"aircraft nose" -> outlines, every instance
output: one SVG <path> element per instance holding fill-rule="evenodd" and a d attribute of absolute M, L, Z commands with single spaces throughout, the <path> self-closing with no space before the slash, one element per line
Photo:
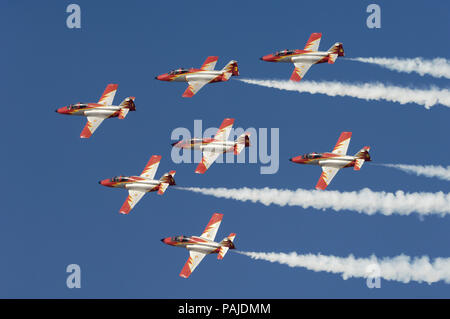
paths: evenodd
<path fill-rule="evenodd" d="M 264 60 L 264 57 L 260 57 L 260 60 Z"/>
<path fill-rule="evenodd" d="M 290 160 L 292 163 L 293 159 L 294 158 L 289 158 L 289 162 Z"/>
<path fill-rule="evenodd" d="M 102 184 L 102 181 L 98 181 L 98 184 Z"/>

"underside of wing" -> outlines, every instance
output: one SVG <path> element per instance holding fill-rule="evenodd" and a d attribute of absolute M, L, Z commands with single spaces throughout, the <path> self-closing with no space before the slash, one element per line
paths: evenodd
<path fill-rule="evenodd" d="M 218 130 L 218 131 L 214 137 L 215 141 L 216 140 L 224 141 L 227 140 L 229 136 L 234 123 L 234 119 L 232 118 L 228 118 L 224 119 L 221 125 Z"/>
<path fill-rule="evenodd" d="M 322 34 L 320 33 L 312 33 L 305 46 L 304 50 L 309 51 L 318 51 L 319 46 Z"/>
<path fill-rule="evenodd" d="M 218 57 L 216 56 L 209 56 L 205 61 L 202 66 L 201 69 L 204 70 L 214 70 L 216 64 L 218 60 Z"/>
<path fill-rule="evenodd" d="M 98 100 L 98 104 L 107 105 L 112 105 L 118 86 L 117 84 L 108 84 L 99 101 Z"/>
<path fill-rule="evenodd" d="M 195 171 L 195 173 L 204 174 L 208 168 L 212 165 L 220 154 L 224 154 L 223 153 L 215 152 L 204 151 L 203 154 L 202 160 L 198 165 Z"/>
<path fill-rule="evenodd" d="M 339 155 L 346 155 L 348 149 L 352 134 L 352 132 L 342 132 L 332 152 L 333 153 Z"/>
<path fill-rule="evenodd" d="M 321 190 L 325 190 L 328 185 L 329 185 L 331 181 L 340 169 L 341 168 L 335 167 L 329 167 L 325 166 L 321 168 L 323 171 L 320 177 L 316 186 L 316 189 Z"/>
<path fill-rule="evenodd" d="M 195 95 L 202 87 L 208 83 L 208 81 L 201 81 L 197 80 L 195 81 L 188 81 L 188 85 L 189 84 L 187 88 L 183 94 L 182 97 L 191 97 Z"/>
<path fill-rule="evenodd" d="M 84 128 L 81 133 L 80 137 L 83 138 L 87 138 L 91 137 L 91 136 L 103 121 L 104 121 L 105 117 L 93 116 L 88 116 L 87 118 L 87 122 Z"/>
<path fill-rule="evenodd" d="M 180 273 L 180 276 L 184 278 L 188 278 L 202 260 L 206 255 L 206 254 L 198 252 L 192 251 L 190 251 L 190 255 L 188 259 Z"/>
<path fill-rule="evenodd" d="M 162 157 L 159 155 L 153 155 L 148 162 L 145 167 L 140 176 L 145 178 L 152 179 L 153 179 L 155 175 L 159 165 L 160 161 Z"/>
<path fill-rule="evenodd" d="M 299 82 L 304 76 L 311 66 L 313 64 L 307 63 L 294 63 L 295 68 L 291 76 L 290 80 L 292 81 Z"/>
<path fill-rule="evenodd" d="M 129 214 L 130 212 L 133 208 L 141 199 L 145 194 L 147 192 L 140 191 L 130 190 L 127 198 L 121 208 L 119 212 L 122 214 Z"/>
<path fill-rule="evenodd" d="M 204 230 L 200 237 L 213 241 L 220 226 L 223 216 L 223 214 L 218 213 L 214 213 Z"/>

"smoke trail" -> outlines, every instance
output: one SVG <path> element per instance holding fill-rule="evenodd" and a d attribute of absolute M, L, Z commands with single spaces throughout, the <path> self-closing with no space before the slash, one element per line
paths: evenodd
<path fill-rule="evenodd" d="M 267 188 L 260 189 L 247 187 L 235 189 L 217 188 L 178 187 L 178 189 L 214 196 L 218 198 L 223 198 L 232 199 L 240 201 L 250 201 L 254 203 L 258 202 L 268 206 L 272 204 L 283 206 L 298 206 L 303 208 L 330 209 L 337 211 L 348 210 L 369 215 L 373 215 L 377 212 L 387 216 L 394 214 L 405 215 L 409 215 L 415 212 L 422 216 L 437 214 L 443 216 L 450 213 L 450 194 L 441 192 L 433 193 L 406 193 L 402 191 L 398 191 L 394 193 L 382 192 L 376 192 L 366 188 L 359 191 L 345 192 L 298 189 L 294 191 L 290 190 L 282 190 Z"/>
<path fill-rule="evenodd" d="M 402 104 L 413 103 L 423 106 L 428 109 L 437 104 L 441 104 L 450 107 L 450 91 L 447 89 L 441 89 L 434 87 L 425 90 L 387 85 L 380 83 L 373 83 L 351 84 L 332 81 L 324 81 L 320 82 L 312 81 L 297 82 L 280 80 L 237 79 L 240 81 L 250 84 L 290 91 L 295 91 L 301 93 L 306 92 L 312 94 L 320 93 L 330 96 L 348 96 L 366 100 L 383 100 Z"/>
<path fill-rule="evenodd" d="M 423 165 L 418 165 L 394 164 L 377 164 L 384 166 L 398 169 L 403 171 L 409 173 L 415 174 L 419 176 L 422 175 L 428 177 L 435 177 L 444 180 L 450 181 L 450 166 L 444 167 L 445 166 Z"/>
<path fill-rule="evenodd" d="M 432 283 L 437 282 L 442 280 L 446 283 L 450 283 L 450 258 L 436 258 L 431 263 L 428 256 L 412 258 L 403 254 L 392 258 L 384 258 L 380 259 L 373 255 L 369 258 L 356 258 L 352 255 L 345 257 L 328 256 L 319 254 L 306 254 L 300 255 L 294 252 L 288 253 L 278 253 L 248 252 L 236 251 L 255 260 L 265 260 L 274 263 L 285 264 L 291 267 L 302 267 L 316 272 L 323 271 L 337 274 L 341 274 L 344 280 L 354 277 L 366 278 L 374 276 L 374 268 L 380 271 L 376 275 L 387 280 L 392 280 L 407 283 L 411 281 Z"/>
<path fill-rule="evenodd" d="M 414 58 L 386 58 L 372 57 L 366 58 L 359 57 L 355 58 L 346 58 L 349 60 L 361 62 L 366 63 L 375 64 L 388 69 L 400 72 L 410 73 L 415 72 L 422 76 L 429 75 L 438 78 L 444 77 L 445 78 L 450 79 L 450 61 L 444 58 L 435 58 L 431 60 L 427 60 L 420 57 Z"/>

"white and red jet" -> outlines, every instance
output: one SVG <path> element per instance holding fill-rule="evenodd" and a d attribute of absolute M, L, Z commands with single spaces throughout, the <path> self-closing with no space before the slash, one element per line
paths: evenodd
<path fill-rule="evenodd" d="M 344 52 L 342 43 L 337 42 L 327 51 L 318 51 L 319 46 L 322 34 L 320 33 L 312 33 L 303 50 L 284 50 L 271 54 L 266 55 L 260 58 L 261 60 L 269 62 L 280 62 L 293 63 L 295 67 L 290 79 L 292 81 L 300 81 L 312 65 L 326 62 L 333 64 L 338 56 L 344 56 Z"/>
<path fill-rule="evenodd" d="M 173 70 L 168 73 L 157 76 L 154 78 L 163 81 L 188 82 L 189 86 L 181 97 L 193 97 L 205 84 L 212 83 L 228 81 L 231 76 L 238 76 L 239 74 L 237 62 L 233 60 L 228 63 L 222 70 L 213 70 L 217 62 L 218 58 L 217 56 L 209 56 L 205 61 L 200 69 L 191 68 L 187 69 L 182 68 Z"/>
<path fill-rule="evenodd" d="M 168 245 L 186 248 L 189 251 L 190 255 L 186 263 L 180 273 L 180 276 L 187 279 L 206 255 L 216 253 L 218 254 L 217 259 L 222 260 L 229 249 L 235 249 L 234 241 L 236 234 L 232 233 L 227 237 L 223 239 L 220 243 L 214 241 L 217 232 L 224 214 L 214 213 L 212 217 L 200 237 L 196 236 L 181 236 L 169 237 L 161 239 L 162 242 Z"/>
<path fill-rule="evenodd" d="M 321 166 L 323 171 L 316 186 L 316 189 L 323 190 L 328 186 L 336 174 L 341 168 L 348 167 L 354 167 L 354 170 L 360 170 L 365 161 L 372 161 L 369 153 L 370 147 L 368 146 L 363 147 L 360 151 L 353 156 L 346 155 L 352 134 L 352 132 L 342 132 L 332 152 L 330 153 L 310 153 L 292 158 L 289 160 L 295 163 L 317 165 Z"/>
<path fill-rule="evenodd" d="M 128 190 L 129 194 L 126 200 L 122 206 L 119 212 L 123 214 L 128 214 L 131 210 L 147 192 L 153 192 L 157 191 L 159 195 L 163 195 L 168 186 L 175 185 L 175 181 L 174 178 L 176 171 L 173 170 L 163 175 L 159 180 L 155 180 L 154 178 L 162 156 L 156 155 L 152 155 L 140 176 L 117 176 L 112 178 L 99 181 L 99 184 L 109 187 L 124 188 Z"/>
<path fill-rule="evenodd" d="M 219 129 L 214 138 L 194 138 L 187 140 L 183 140 L 173 143 L 171 146 L 186 149 L 201 150 L 203 155 L 202 160 L 196 168 L 195 173 L 204 174 L 208 168 L 213 164 L 218 157 L 220 155 L 227 152 L 233 152 L 237 156 L 246 147 L 250 147 L 250 138 L 249 140 L 250 133 L 246 132 L 241 135 L 234 141 L 229 141 L 227 140 L 230 134 L 234 121 L 232 118 L 225 118 L 223 121 Z"/>
<path fill-rule="evenodd" d="M 87 117 L 87 122 L 80 136 L 82 138 L 89 138 L 103 121 L 107 118 L 116 117 L 124 120 L 129 111 L 134 111 L 136 110 L 134 102 L 135 97 L 127 97 L 120 105 L 116 106 L 112 105 L 118 86 L 117 84 L 108 84 L 98 103 L 78 103 L 56 109 L 56 112 L 62 114 L 83 116 Z"/>

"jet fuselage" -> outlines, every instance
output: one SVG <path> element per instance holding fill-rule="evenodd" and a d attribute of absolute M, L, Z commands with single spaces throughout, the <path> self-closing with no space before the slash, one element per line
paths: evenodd
<path fill-rule="evenodd" d="M 114 117 L 118 117 L 120 112 L 121 108 L 120 106 L 109 105 L 105 105 L 94 103 L 77 103 L 62 107 L 57 109 L 56 112 L 62 114 L 84 116 L 97 116 Z M 131 111 L 135 111 L 132 108 Z"/>
<path fill-rule="evenodd" d="M 227 73 L 221 70 L 205 70 L 192 68 L 190 69 L 179 69 L 171 71 L 171 72 L 159 75 L 155 78 L 162 81 L 188 82 L 191 81 L 205 81 L 209 83 L 213 83 L 217 82 L 228 81 L 232 73 Z"/>
<path fill-rule="evenodd" d="M 162 182 L 161 180 L 156 180 L 144 178 L 140 176 L 117 176 L 112 178 L 99 181 L 99 184 L 109 187 L 120 188 L 124 188 L 128 190 L 132 190 L 149 192 L 158 191 L 160 186 Z M 170 177 L 169 185 L 175 185 L 174 181 L 172 177 Z"/>
<path fill-rule="evenodd" d="M 358 157 L 353 156 L 345 155 L 344 156 L 332 153 L 310 153 L 291 158 L 289 160 L 295 163 L 302 164 L 316 165 L 323 166 L 330 166 L 342 168 L 345 167 L 353 167 L 355 164 Z M 365 160 L 370 162 L 370 158 Z"/>
<path fill-rule="evenodd" d="M 303 63 L 316 64 L 329 62 L 330 52 L 322 51 L 316 51 L 294 50 L 284 50 L 273 54 L 269 54 L 259 58 L 264 61 L 271 62 L 299 63 Z"/>
<path fill-rule="evenodd" d="M 227 247 L 230 249 L 234 249 L 235 247 L 232 241 L 223 241 L 222 243 L 218 243 L 201 237 L 195 236 L 176 236 L 174 237 L 169 237 L 161 239 L 162 242 L 168 245 L 186 248 L 186 249 L 206 254 L 218 253 L 221 247 Z"/>
<path fill-rule="evenodd" d="M 236 143 L 237 142 L 225 140 L 217 140 L 213 138 L 199 139 L 201 138 L 192 138 L 194 139 L 184 140 L 172 144 L 172 146 L 185 149 L 190 149 L 206 151 L 217 152 L 226 152 L 233 151 Z"/>

